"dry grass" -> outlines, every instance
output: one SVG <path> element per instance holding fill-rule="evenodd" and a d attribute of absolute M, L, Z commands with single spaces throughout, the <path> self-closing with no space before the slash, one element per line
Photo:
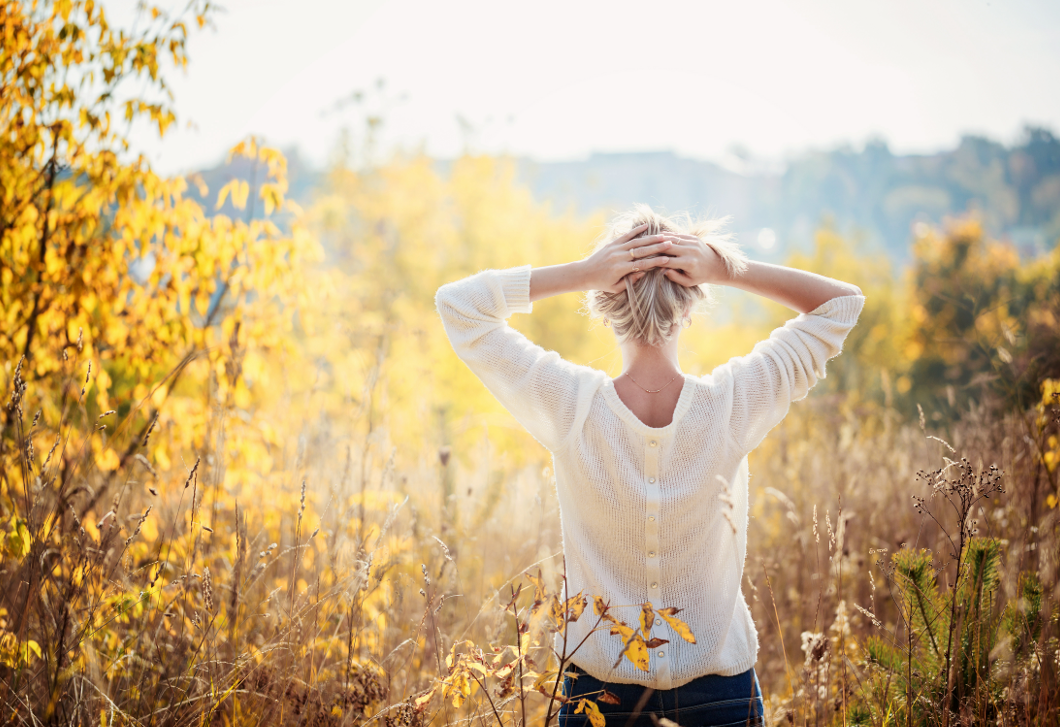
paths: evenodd
<path fill-rule="evenodd" d="M 2 696 L 6 721 L 15 724 L 308 724 L 543 723 L 550 700 L 531 688 L 551 664 L 544 645 L 559 626 L 532 609 L 551 593 L 513 595 L 525 572 L 540 570 L 547 585 L 561 582 L 558 514 L 551 472 L 536 465 L 506 470 L 488 466 L 489 443 L 459 459 L 446 447 L 399 454 L 363 422 L 310 418 L 292 436 L 300 443 L 279 474 L 287 487 L 236 498 L 223 487 L 222 452 L 206 449 L 180 475 L 159 478 L 145 456 L 110 474 L 94 469 L 86 453 L 60 451 L 41 462 L 29 443 L 67 440 L 69 423 L 51 427 L 24 412 L 34 393 L 17 380 L 10 403 L 20 449 L 6 454 L 22 471 L 6 470 L 3 496 L 12 513 L 4 540 Z M 821 395 L 801 404 L 752 457 L 751 522 L 745 591 L 761 635 L 759 672 L 772 724 L 945 724 L 946 709 L 907 709 L 908 700 L 937 700 L 947 672 L 918 673 L 916 694 L 895 687 L 893 675 L 867 656 L 866 645 L 874 635 L 913 660 L 916 623 L 910 631 L 891 555 L 903 549 L 930 548 L 943 600 L 957 576 L 951 540 L 955 522 L 939 490 L 916 476 L 964 455 L 970 477 L 997 465 L 1005 492 L 975 502 L 966 525 L 1003 543 L 998 592 L 984 623 L 1017 601 L 1021 574 L 1034 573 L 1044 586 L 1043 626 L 1021 644 L 1007 635 L 987 654 L 989 688 L 954 700 L 952 723 L 1044 724 L 1057 719 L 1056 510 L 1044 504 L 1056 481 L 1035 447 L 1057 431 L 1055 412 L 1006 413 L 980 403 L 946 426 L 904 421 L 894 410 L 855 404 L 839 395 Z M 964 645 L 955 638 L 949 650 L 955 664 Z M 441 679 L 443 693 L 417 703 Z M 521 628 L 532 635 L 524 645 L 514 634 Z M 926 498 L 922 515 L 913 497 Z"/>

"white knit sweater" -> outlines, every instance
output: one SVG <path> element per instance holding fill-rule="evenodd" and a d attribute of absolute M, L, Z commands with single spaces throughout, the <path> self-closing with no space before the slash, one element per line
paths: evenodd
<path fill-rule="evenodd" d="M 451 344 L 462 359 L 518 421 L 553 454 L 569 594 L 599 595 L 616 607 L 616 615 L 635 627 L 643 601 L 659 608 L 678 606 L 697 643 L 686 643 L 661 620 L 652 633 L 670 642 L 651 651 L 649 672 L 639 670 L 625 658 L 613 669 L 621 650 L 620 639 L 603 630 L 591 635 L 572 660 L 595 678 L 670 690 L 706 674 L 735 675 L 750 669 L 757 660 L 757 633 L 741 590 L 748 518 L 748 454 L 825 373 L 826 360 L 837 355 L 863 307 L 864 296 L 841 296 L 787 322 L 745 356 L 731 359 L 703 377 L 687 375 L 670 425 L 657 429 L 644 424 L 620 401 L 610 377 L 601 371 L 572 363 L 536 345 L 505 322 L 513 312 L 531 313 L 529 297 L 530 266 L 488 271 L 440 287 L 435 300 Z M 568 631 L 568 649 L 581 642 L 597 620 L 590 609 Z"/>

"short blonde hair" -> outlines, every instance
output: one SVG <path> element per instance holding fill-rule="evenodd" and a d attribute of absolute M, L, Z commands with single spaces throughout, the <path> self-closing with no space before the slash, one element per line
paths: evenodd
<path fill-rule="evenodd" d="M 634 339 L 651 346 L 659 346 L 672 339 L 678 332 L 681 319 L 685 313 L 713 300 L 708 285 L 686 287 L 667 278 L 663 268 L 652 268 L 636 283 L 626 282 L 626 290 L 618 293 L 597 290 L 587 291 L 586 308 L 591 317 L 609 321 L 620 341 Z M 643 224 L 649 225 L 638 237 L 669 233 L 697 236 L 721 257 L 731 278 L 746 271 L 747 259 L 733 240 L 732 234 L 721 232 L 730 218 L 694 220 L 690 215 L 663 216 L 645 204 L 637 204 L 631 209 L 612 218 L 595 249 Z"/>

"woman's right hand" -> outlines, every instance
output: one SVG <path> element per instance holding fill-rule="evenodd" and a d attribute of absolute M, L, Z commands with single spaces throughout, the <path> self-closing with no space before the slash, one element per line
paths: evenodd
<path fill-rule="evenodd" d="M 663 234 L 636 238 L 649 226 L 645 224 L 605 244 L 590 256 L 579 263 L 583 272 L 583 290 L 603 290 L 615 294 L 625 291 L 626 278 L 635 283 L 646 271 L 656 267 L 668 266 L 675 234 Z"/>
<path fill-rule="evenodd" d="M 666 236 L 675 241 L 667 253 L 668 259 L 665 274 L 670 280 L 686 287 L 705 284 L 716 284 L 729 280 L 728 272 L 724 261 L 714 249 L 697 236 L 675 234 Z"/>

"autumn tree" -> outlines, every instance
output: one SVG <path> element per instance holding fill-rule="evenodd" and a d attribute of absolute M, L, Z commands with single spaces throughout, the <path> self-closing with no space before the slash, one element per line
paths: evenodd
<path fill-rule="evenodd" d="M 162 67 L 183 68 L 189 22 L 201 28 L 209 21 L 210 3 L 195 0 L 176 18 L 157 8 L 145 10 L 135 34 L 111 26 L 102 7 L 91 0 L 3 4 L 2 103 L 0 109 L 0 174 L 4 203 L 0 209 L 0 357 L 9 378 L 22 357 L 21 377 L 32 385 L 47 423 L 59 419 L 66 380 L 86 376 L 88 361 L 94 363 L 88 394 L 94 410 L 116 409 L 125 437 L 120 447 L 95 444 L 98 463 L 110 470 L 126 460 L 139 436 L 162 411 L 161 404 L 193 360 L 203 357 L 219 362 L 253 342 L 275 342 L 284 329 L 280 320 L 246 326 L 248 295 L 256 301 L 252 315 L 279 316 L 279 298 L 295 294 L 299 280 L 286 274 L 312 246 L 296 226 L 286 234 L 268 217 L 285 202 L 285 165 L 282 155 L 251 140 L 232 150 L 259 165 L 266 182 L 251 190 L 246 181 L 235 180 L 219 192 L 243 210 L 252 192 L 264 207 L 265 219 L 213 217 L 188 195 L 187 179 L 159 177 L 127 144 L 130 125 L 148 121 L 163 135 L 174 121 Z M 8 408 L 4 415 L 9 426 L 15 413 Z M 237 375 L 226 384 L 238 388 Z"/>
<path fill-rule="evenodd" d="M 1060 306 L 1060 248 L 1037 260 L 1022 261 L 1013 245 L 988 238 L 977 218 L 957 219 L 941 230 L 928 229 L 914 240 L 910 290 L 913 329 L 904 350 L 917 400 L 941 410 L 952 409 L 962 396 L 990 394 L 1023 411 L 1039 401 L 1042 381 L 1060 376 Z"/>
<path fill-rule="evenodd" d="M 188 195 L 188 179 L 162 177 L 127 143 L 130 128 L 147 122 L 163 136 L 175 121 L 163 71 L 184 68 L 189 24 L 202 29 L 210 20 L 210 2 L 194 0 L 177 16 L 145 6 L 133 32 L 112 26 L 101 5 L 91 0 L 38 0 L 0 3 L 0 360 L 5 390 L 0 425 L 0 518 L 5 532 L 0 628 L 3 668 L 31 668 L 31 676 L 4 683 L 49 719 L 72 698 L 66 687 L 72 674 L 119 642 L 99 608 L 139 608 L 159 595 L 166 564 L 155 565 L 132 601 L 111 577 L 122 556 L 155 559 L 161 551 L 133 542 L 143 529 L 154 538 L 159 532 L 143 511 L 133 533 L 115 526 L 116 512 L 128 498 L 134 462 L 156 478 L 171 468 L 176 455 L 203 463 L 187 469 L 221 487 L 227 464 L 255 459 L 254 443 L 264 439 L 252 403 L 244 364 L 249 352 L 279 347 L 291 330 L 305 284 L 295 272 L 317 249 L 297 222 L 297 210 L 285 200 L 286 172 L 284 156 L 251 138 L 231 150 L 261 171 L 254 186 L 237 178 L 219 190 L 217 208 L 230 198 L 239 214 L 253 203 L 261 212 L 240 219 L 213 213 Z M 92 570 L 71 548 L 99 553 Z M 224 448 L 225 432 L 240 437 L 241 447 Z M 111 547 L 120 532 L 126 547 Z M 144 506 L 138 492 L 132 506 Z"/>

